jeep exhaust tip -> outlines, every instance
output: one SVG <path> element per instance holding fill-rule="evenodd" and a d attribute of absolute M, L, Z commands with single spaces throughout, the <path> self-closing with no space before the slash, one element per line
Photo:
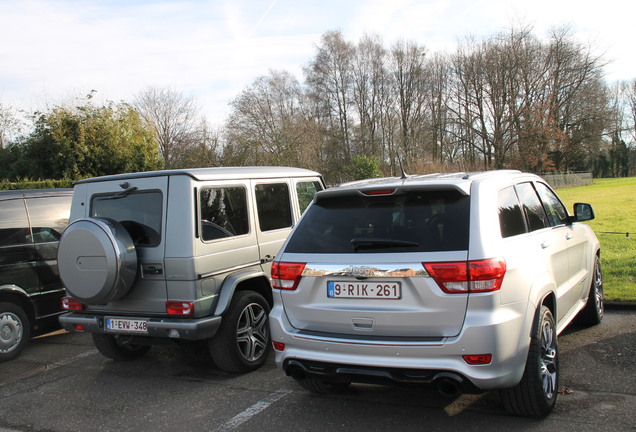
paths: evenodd
<path fill-rule="evenodd" d="M 461 391 L 463 379 L 459 376 L 451 373 L 439 373 L 433 380 L 436 391 L 443 396 L 450 399 L 458 397 L 463 392 Z"/>
<path fill-rule="evenodd" d="M 307 369 L 303 364 L 299 362 L 291 359 L 288 363 L 285 371 L 287 376 L 289 376 L 297 380 L 302 380 L 306 378 L 307 374 Z"/>

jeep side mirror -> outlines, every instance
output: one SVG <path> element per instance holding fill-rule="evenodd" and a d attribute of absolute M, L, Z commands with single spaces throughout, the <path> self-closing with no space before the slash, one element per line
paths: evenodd
<path fill-rule="evenodd" d="M 594 219 L 595 217 L 593 209 L 591 205 L 586 203 L 574 203 L 574 221 L 586 221 Z"/>

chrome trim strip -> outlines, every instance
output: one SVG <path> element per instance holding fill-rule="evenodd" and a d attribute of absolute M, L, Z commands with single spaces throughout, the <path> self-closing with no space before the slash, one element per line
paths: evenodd
<path fill-rule="evenodd" d="M 364 265 L 351 265 L 344 267 L 340 264 L 330 264 L 308 263 L 302 272 L 302 276 L 316 277 L 335 276 L 362 278 L 394 278 L 431 277 L 420 263 L 412 263 L 372 263 Z"/>
<path fill-rule="evenodd" d="M 255 266 L 260 266 L 260 261 L 256 261 L 251 263 L 242 264 L 232 267 L 216 271 L 198 275 L 198 279 L 202 279 L 210 277 L 215 276 L 229 272 L 235 271 Z"/>
<path fill-rule="evenodd" d="M 352 345 L 359 345 L 393 347 L 419 347 L 442 346 L 447 338 L 443 337 L 424 337 L 420 338 L 410 337 L 383 338 L 364 335 L 350 335 L 337 337 L 322 333 L 316 332 L 299 331 L 292 334 L 293 339 L 315 342 L 328 343 L 334 343 Z"/>

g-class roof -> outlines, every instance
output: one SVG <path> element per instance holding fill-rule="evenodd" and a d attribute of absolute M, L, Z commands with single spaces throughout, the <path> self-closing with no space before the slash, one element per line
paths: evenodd
<path fill-rule="evenodd" d="M 204 181 L 207 180 L 226 180 L 252 178 L 263 179 L 268 178 L 291 177 L 299 177 L 322 176 L 317 172 L 301 168 L 287 167 L 261 166 L 251 166 L 247 167 L 218 167 L 166 170 L 119 174 L 91 178 L 78 181 L 74 184 L 79 184 L 106 181 L 140 178 L 168 176 L 188 176 L 196 180 Z"/>

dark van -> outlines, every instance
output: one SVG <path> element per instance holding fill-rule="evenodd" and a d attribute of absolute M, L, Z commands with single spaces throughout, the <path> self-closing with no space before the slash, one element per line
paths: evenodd
<path fill-rule="evenodd" d="M 59 326 L 58 316 L 62 313 L 60 299 L 66 294 L 58 274 L 57 259 L 57 252 L 59 240 L 68 223 L 72 193 L 72 189 L 49 189 L 42 190 L 0 191 L 0 362 L 11 360 L 18 356 L 31 335 L 39 334 Z"/>

